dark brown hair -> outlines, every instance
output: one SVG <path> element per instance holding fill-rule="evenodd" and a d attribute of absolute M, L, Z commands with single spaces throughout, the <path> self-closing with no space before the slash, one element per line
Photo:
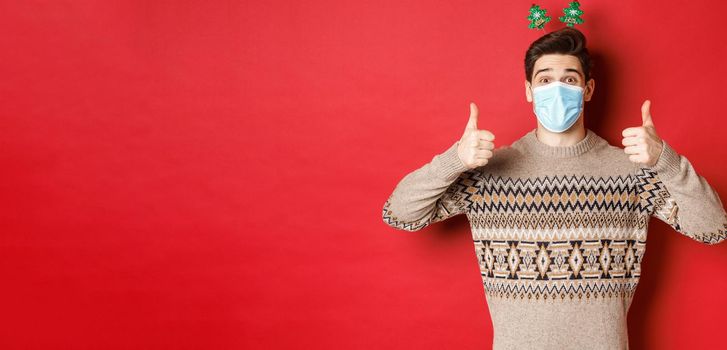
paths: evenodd
<path fill-rule="evenodd" d="M 527 81 L 533 83 L 531 81 L 535 63 L 537 59 L 546 54 L 564 54 L 576 56 L 579 60 L 584 74 L 585 82 L 589 81 L 591 70 L 593 65 L 586 47 L 586 39 L 582 32 L 577 29 L 570 27 L 566 27 L 559 30 L 551 32 L 540 37 L 531 44 L 525 54 L 525 72 Z"/>

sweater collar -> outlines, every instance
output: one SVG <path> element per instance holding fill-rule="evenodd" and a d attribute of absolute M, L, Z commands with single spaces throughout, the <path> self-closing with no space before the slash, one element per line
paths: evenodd
<path fill-rule="evenodd" d="M 561 158 L 578 156 L 590 150 L 598 142 L 598 137 L 592 130 L 585 128 L 586 133 L 585 137 L 573 145 L 565 146 L 551 146 L 541 142 L 537 137 L 536 132 L 537 128 L 532 130 L 523 136 L 522 140 L 525 147 L 535 154 L 548 157 Z"/>

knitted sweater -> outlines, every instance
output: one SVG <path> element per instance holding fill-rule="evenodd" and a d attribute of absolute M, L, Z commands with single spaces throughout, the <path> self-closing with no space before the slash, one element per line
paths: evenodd
<path fill-rule="evenodd" d="M 627 154 L 587 128 L 585 138 L 571 146 L 550 146 L 538 140 L 534 129 L 510 145 L 496 148 L 487 165 L 468 170 L 457 156 L 457 142 L 420 168 L 406 175 L 397 185 L 383 206 L 383 219 L 386 224 L 400 230 L 417 231 L 433 223 L 461 214 L 467 215 L 494 330 L 493 349 L 628 349 L 627 315 L 641 272 L 641 262 L 645 252 L 649 217 L 653 216 L 665 222 L 678 232 L 704 244 L 715 244 L 727 239 L 727 216 L 718 195 L 685 157 L 680 155 L 665 142 L 657 163 L 652 167 L 630 162 Z"/>

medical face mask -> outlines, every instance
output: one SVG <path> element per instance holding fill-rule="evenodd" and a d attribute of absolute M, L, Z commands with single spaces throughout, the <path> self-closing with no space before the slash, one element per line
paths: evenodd
<path fill-rule="evenodd" d="M 534 102 L 534 111 L 541 124 L 549 131 L 559 133 L 569 129 L 577 120 L 583 109 L 583 96 L 584 88 L 556 81 L 548 84 L 536 87 L 532 89 Z"/>

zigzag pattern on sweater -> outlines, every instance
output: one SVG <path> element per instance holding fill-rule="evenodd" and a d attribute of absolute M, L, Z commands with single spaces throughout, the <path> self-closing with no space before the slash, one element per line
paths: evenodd
<path fill-rule="evenodd" d="M 607 226 L 616 227 L 630 227 L 641 230 L 646 228 L 650 214 L 670 225 L 677 231 L 695 240 L 709 244 L 715 244 L 727 238 L 727 224 L 713 231 L 701 232 L 685 232 L 679 222 L 678 205 L 654 170 L 642 166 L 634 175 L 623 176 L 593 177 L 569 175 L 528 178 L 513 178 L 496 176 L 479 171 L 467 171 L 448 187 L 429 214 L 416 221 L 400 220 L 390 209 L 390 198 L 384 203 L 382 218 L 390 226 L 409 231 L 417 231 L 436 222 L 461 214 L 467 214 L 474 229 L 480 228 L 493 229 L 543 229 L 548 230 L 583 227 L 602 228 Z"/>
<path fill-rule="evenodd" d="M 483 181 L 483 185 L 477 195 L 470 196 L 472 211 L 477 212 L 538 212 L 595 211 L 641 211 L 638 193 L 637 180 L 635 176 L 597 177 L 578 176 L 574 175 L 548 176 L 532 178 L 515 178 L 487 175 Z"/>
<path fill-rule="evenodd" d="M 641 168 L 637 175 L 639 186 L 642 190 L 640 194 L 642 206 L 647 212 L 668 224 L 676 231 L 696 241 L 707 244 L 716 244 L 727 239 L 727 215 L 725 215 L 722 226 L 710 231 L 695 232 L 693 231 L 686 231 L 682 226 L 679 220 L 679 209 L 678 205 L 668 190 L 655 171 L 649 168 Z"/>
<path fill-rule="evenodd" d="M 460 214 L 468 213 L 471 209 L 471 204 L 480 196 L 483 180 L 482 171 L 471 170 L 462 174 L 448 187 L 443 195 L 437 200 L 432 213 L 418 220 L 412 221 L 400 220 L 390 209 L 391 201 L 391 195 L 386 201 L 383 206 L 382 213 L 383 221 L 388 225 L 400 229 L 408 231 L 416 231 L 432 224 Z"/>
<path fill-rule="evenodd" d="M 487 298 L 522 299 L 527 299 L 537 301 L 543 301 L 572 300 L 576 299 L 585 300 L 592 298 L 617 298 L 628 299 L 633 298 L 637 287 L 638 279 L 624 279 L 600 281 L 596 280 L 591 281 L 587 280 L 579 281 L 553 282 L 529 282 L 523 283 L 504 280 L 487 278 L 483 280 L 483 284 Z"/>

